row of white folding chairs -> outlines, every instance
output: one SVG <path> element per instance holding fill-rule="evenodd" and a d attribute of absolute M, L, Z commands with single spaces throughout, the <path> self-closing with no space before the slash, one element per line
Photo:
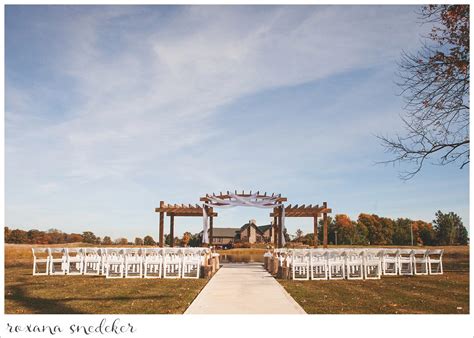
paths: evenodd
<path fill-rule="evenodd" d="M 286 264 L 291 267 L 292 278 L 296 280 L 307 280 L 311 279 L 315 280 L 330 279 L 379 279 L 381 274 L 381 262 L 375 251 L 356 250 L 339 251 L 337 250 L 325 251 L 305 250 L 303 251 L 293 251 L 288 255 Z"/>
<path fill-rule="evenodd" d="M 443 264 L 442 259 L 444 251 L 443 249 L 430 249 L 426 250 L 422 249 L 384 249 L 382 257 L 382 271 L 383 275 L 434 275 L 443 274 Z"/>
<path fill-rule="evenodd" d="M 106 257 L 104 261 L 105 274 L 107 278 L 142 278 L 199 278 L 201 266 L 204 264 L 206 250 L 202 250 L 174 248 L 166 249 L 146 249 L 143 253 L 137 250 L 130 250 L 124 254 L 120 249 L 111 250 L 106 253 Z"/>
<path fill-rule="evenodd" d="M 383 275 L 412 275 L 443 274 L 443 268 L 442 261 L 443 249 L 434 250 L 404 249 L 382 249 L 372 248 L 370 249 L 280 249 L 275 253 L 281 265 L 285 264 L 290 267 L 293 279 L 307 280 L 311 278 L 315 280 L 322 279 L 378 279 Z"/>
<path fill-rule="evenodd" d="M 205 255 L 210 253 L 210 249 L 204 248 L 88 248 L 33 248 L 33 275 L 78 275 L 82 274 L 89 275 L 104 275 L 108 278 L 142 278 L 200 278 L 200 267 L 204 264 Z M 41 272 L 41 265 L 45 266 Z"/>

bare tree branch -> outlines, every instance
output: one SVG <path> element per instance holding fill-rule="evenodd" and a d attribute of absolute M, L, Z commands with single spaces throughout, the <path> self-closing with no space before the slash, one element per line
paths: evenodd
<path fill-rule="evenodd" d="M 463 168 L 469 163 L 469 83 L 470 79 L 469 44 L 469 5 L 429 5 L 422 8 L 419 15 L 422 21 L 433 25 L 431 32 L 417 53 L 402 52 L 397 75 L 399 79 L 397 83 L 401 90 L 400 94 L 405 100 L 404 113 L 401 117 L 406 130 L 403 136 L 397 135 L 393 138 L 378 136 L 385 151 L 394 155 L 390 160 L 379 162 L 396 164 L 407 163 L 413 166 L 408 170 L 400 173 L 402 179 L 409 179 L 415 176 L 429 159 L 434 159 L 433 164 L 444 165 L 456 162 Z"/>

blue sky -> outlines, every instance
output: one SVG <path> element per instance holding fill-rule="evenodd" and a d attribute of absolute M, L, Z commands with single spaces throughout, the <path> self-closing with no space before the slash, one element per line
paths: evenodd
<path fill-rule="evenodd" d="M 171 203 L 197 203 L 203 194 L 236 189 L 281 193 L 293 204 L 319 204 L 326 200 L 335 213 L 345 213 L 354 219 L 362 212 L 432 221 L 436 210 L 457 212 L 469 224 L 468 169 L 460 170 L 455 166 L 428 166 L 412 180 L 405 182 L 398 179 L 398 171 L 406 168 L 373 164 L 387 158 L 375 135 L 391 135 L 403 131 L 399 116 L 404 106 L 395 82 L 396 63 L 402 50 L 416 51 L 420 44 L 420 36 L 430 27 L 420 26 L 413 6 L 226 6 L 6 6 L 6 225 L 15 228 L 60 229 L 67 232 L 95 231 L 96 235 L 133 238 L 150 234 L 156 238 L 158 218 L 154 211 L 161 199 Z M 260 225 L 269 222 L 268 211 L 250 208 L 220 210 L 215 226 L 239 226 L 254 217 Z M 176 233 L 201 231 L 202 219 L 181 218 L 176 221 Z M 310 219 L 288 219 L 287 226 L 291 234 L 299 227 L 305 232 L 313 231 Z"/>

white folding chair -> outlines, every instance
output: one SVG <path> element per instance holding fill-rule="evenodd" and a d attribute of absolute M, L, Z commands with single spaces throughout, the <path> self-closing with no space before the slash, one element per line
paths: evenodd
<path fill-rule="evenodd" d="M 397 249 L 383 249 L 382 252 L 382 274 L 385 275 L 398 275 L 399 267 L 399 250 Z"/>
<path fill-rule="evenodd" d="M 102 262 L 103 258 L 102 250 L 98 248 L 86 247 L 82 248 L 83 254 L 83 275 L 97 275 L 101 274 L 105 274 L 105 270 L 102 272 Z"/>
<path fill-rule="evenodd" d="M 34 276 L 39 275 L 49 275 L 50 257 L 49 249 L 47 248 L 32 248 L 33 260 L 33 274 Z"/>
<path fill-rule="evenodd" d="M 105 267 L 106 255 L 106 249 L 104 248 L 99 248 L 98 251 L 100 258 L 100 265 L 99 263 L 100 269 L 100 274 L 102 275 L 106 275 Z"/>
<path fill-rule="evenodd" d="M 67 270 L 67 256 L 66 249 L 62 248 L 51 248 L 50 250 L 49 248 L 50 258 L 49 262 L 50 264 L 50 275 L 65 275 Z"/>
<path fill-rule="evenodd" d="M 192 249 L 187 248 L 183 250 L 182 255 L 183 253 L 182 262 L 182 279 L 197 279 L 200 277 L 201 261 L 201 254 L 200 250 Z"/>
<path fill-rule="evenodd" d="M 104 260 L 105 266 L 106 278 L 123 278 L 124 274 L 124 250 L 117 248 L 106 248 L 105 251 L 105 262 Z"/>
<path fill-rule="evenodd" d="M 125 278 L 141 278 L 143 269 L 143 262 L 142 249 L 136 248 L 125 248 L 124 251 L 124 270 Z"/>
<path fill-rule="evenodd" d="M 364 258 L 363 256 L 364 264 L 364 273 L 366 279 L 381 279 L 382 262 L 381 264 L 383 254 L 383 250 L 375 249 L 368 249 L 364 251 Z"/>
<path fill-rule="evenodd" d="M 401 249 L 400 248 L 398 257 L 399 273 L 401 275 L 413 275 L 413 250 L 411 249 Z"/>
<path fill-rule="evenodd" d="M 181 278 L 182 265 L 182 261 L 181 250 L 176 248 L 166 248 L 164 250 L 163 273 L 163 278 Z"/>
<path fill-rule="evenodd" d="M 292 280 L 309 280 L 310 276 L 310 254 L 308 250 L 293 250 L 290 263 L 292 274 Z"/>
<path fill-rule="evenodd" d="M 344 251 L 336 250 L 332 250 L 328 252 L 327 259 L 329 278 L 331 280 L 341 279 L 345 279 L 346 275 L 345 274 L 345 262 Z"/>
<path fill-rule="evenodd" d="M 434 275 L 443 274 L 443 269 L 442 258 L 444 251 L 443 249 L 436 249 L 434 250 L 429 250 L 428 253 L 428 270 L 430 275 Z"/>
<path fill-rule="evenodd" d="M 414 274 L 417 275 L 428 275 L 428 250 L 427 250 L 415 249 L 417 250 L 413 250 L 413 260 Z"/>
<path fill-rule="evenodd" d="M 157 248 L 144 248 L 144 266 L 143 270 L 144 278 L 162 278 L 163 256 L 163 249 Z"/>
<path fill-rule="evenodd" d="M 346 277 L 348 279 L 360 280 L 364 278 L 364 269 L 363 250 L 357 249 L 347 250 L 344 255 L 345 259 Z"/>
<path fill-rule="evenodd" d="M 315 250 L 311 250 L 310 255 L 310 272 L 311 276 L 310 276 L 312 280 L 328 280 L 327 252 L 323 250 L 317 249 Z"/>
<path fill-rule="evenodd" d="M 66 248 L 66 274 L 69 275 L 79 275 L 83 274 L 84 260 L 84 258 L 83 249 L 79 248 Z"/>

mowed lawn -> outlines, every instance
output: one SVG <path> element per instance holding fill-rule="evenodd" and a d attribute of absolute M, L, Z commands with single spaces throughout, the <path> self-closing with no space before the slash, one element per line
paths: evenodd
<path fill-rule="evenodd" d="M 5 313 L 10 314 L 150 314 L 182 314 L 207 282 L 207 279 L 107 279 L 102 276 L 32 276 L 32 262 L 31 245 L 17 245 L 5 244 Z"/>
<path fill-rule="evenodd" d="M 445 274 L 437 276 L 384 276 L 379 280 L 342 280 L 320 281 L 302 281 L 278 280 L 297 302 L 310 314 L 469 314 L 469 247 L 463 247 L 444 247 L 445 253 L 443 259 Z"/>

